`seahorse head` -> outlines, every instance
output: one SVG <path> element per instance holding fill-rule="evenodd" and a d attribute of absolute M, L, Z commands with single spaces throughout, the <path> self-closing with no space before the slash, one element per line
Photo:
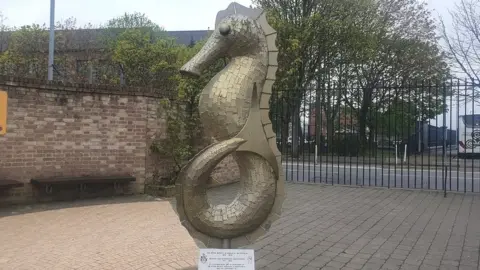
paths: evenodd
<path fill-rule="evenodd" d="M 181 68 L 181 72 L 185 74 L 198 76 L 205 69 L 217 60 L 224 57 L 232 58 L 244 56 L 251 56 L 257 58 L 262 58 L 267 56 L 267 47 L 265 37 L 262 30 L 254 19 L 248 16 L 240 14 L 232 14 L 218 21 L 216 28 L 213 32 L 200 51 L 187 63 Z"/>

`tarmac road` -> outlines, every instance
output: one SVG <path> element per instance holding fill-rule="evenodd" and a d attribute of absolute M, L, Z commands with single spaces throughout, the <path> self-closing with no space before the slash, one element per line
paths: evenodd
<path fill-rule="evenodd" d="M 443 190 L 443 184 L 445 180 L 445 169 L 441 167 L 435 167 L 395 166 L 389 166 L 345 164 L 340 164 L 326 163 L 318 164 L 289 162 L 283 164 L 285 176 L 287 181 L 296 182 L 302 182 L 349 185 L 368 186 L 415 189 L 436 190 Z M 480 168 L 476 167 L 472 168 L 453 167 L 451 168 L 447 166 L 447 172 L 446 183 L 447 191 L 474 192 L 480 192 Z"/>

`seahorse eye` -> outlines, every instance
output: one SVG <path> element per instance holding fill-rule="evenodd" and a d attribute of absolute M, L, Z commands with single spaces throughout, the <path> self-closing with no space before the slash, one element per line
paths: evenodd
<path fill-rule="evenodd" d="M 222 36 L 226 36 L 231 32 L 231 28 L 230 25 L 223 23 L 219 25 L 219 31 Z"/>

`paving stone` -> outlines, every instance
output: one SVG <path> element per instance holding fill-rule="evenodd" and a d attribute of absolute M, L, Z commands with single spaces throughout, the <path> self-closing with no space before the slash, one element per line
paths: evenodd
<path fill-rule="evenodd" d="M 361 258 L 355 257 L 351 259 L 350 262 L 351 263 L 357 264 L 361 264 L 362 265 L 367 263 L 368 261 L 368 259 Z"/>
<path fill-rule="evenodd" d="M 267 265 L 266 264 L 266 269 L 270 269 L 274 270 L 277 269 L 281 269 L 285 268 L 287 264 L 277 261 L 271 263 Z"/>
<path fill-rule="evenodd" d="M 383 259 L 385 260 L 389 258 L 390 256 L 390 255 L 384 252 L 375 252 L 377 253 L 373 254 L 372 258 Z"/>
<path fill-rule="evenodd" d="M 422 264 L 419 268 L 419 269 L 424 270 L 436 270 L 439 268 L 436 266 L 429 265 L 425 264 Z"/>
<path fill-rule="evenodd" d="M 406 251 L 410 252 L 409 251 L 413 248 L 410 246 L 408 246 L 401 244 L 397 246 L 397 250 L 398 249 Z"/>
<path fill-rule="evenodd" d="M 349 262 L 352 259 L 348 257 L 344 257 L 340 256 L 342 254 L 338 254 L 340 255 L 336 256 L 333 260 L 338 262 L 345 263 Z"/>
<path fill-rule="evenodd" d="M 421 265 L 423 260 L 419 259 L 408 259 L 408 258 L 404 261 L 406 264 L 419 266 Z"/>
<path fill-rule="evenodd" d="M 345 264 L 346 263 L 334 261 L 330 261 L 330 262 L 326 264 L 326 267 L 335 267 L 337 269 L 341 269 Z"/>
<path fill-rule="evenodd" d="M 326 266 L 321 268 L 323 270 L 338 270 L 339 268 L 331 266 Z"/>
<path fill-rule="evenodd" d="M 292 264 L 296 264 L 304 266 L 308 264 L 311 260 L 304 259 L 298 258 L 299 259 L 295 259 L 292 263 Z"/>
<path fill-rule="evenodd" d="M 319 256 L 320 255 L 327 250 L 325 249 L 327 248 L 323 248 L 319 246 L 315 246 L 315 247 L 305 252 L 304 254 L 311 254 L 315 256 Z"/>
<path fill-rule="evenodd" d="M 309 263 L 307 266 L 317 268 L 321 268 L 325 266 L 329 261 L 315 260 L 314 260 L 310 262 Z"/>
<path fill-rule="evenodd" d="M 391 258 L 401 260 L 403 261 L 404 260 L 409 256 L 407 255 L 403 255 L 395 253 L 394 253 L 388 258 Z"/>
<path fill-rule="evenodd" d="M 405 270 L 415 270 L 419 269 L 419 266 L 417 265 L 413 265 L 405 263 L 403 264 L 402 265 L 400 269 Z"/>
<path fill-rule="evenodd" d="M 355 270 L 360 268 L 354 268 L 345 266 L 340 269 L 345 270 Z"/>
<path fill-rule="evenodd" d="M 281 256 L 272 253 L 270 253 L 266 255 L 262 258 L 268 261 L 272 261 L 271 262 L 278 260 L 280 257 Z"/>
<path fill-rule="evenodd" d="M 357 259 L 355 258 L 367 260 L 371 258 L 371 254 L 359 253 L 357 254 L 352 258 Z"/>
<path fill-rule="evenodd" d="M 262 258 L 258 260 L 256 260 L 255 265 L 258 267 L 265 267 L 272 264 L 272 262 L 264 259 Z"/>
<path fill-rule="evenodd" d="M 469 265 L 460 265 L 458 269 L 461 270 L 478 270 L 478 267 Z"/>
<path fill-rule="evenodd" d="M 305 265 L 293 264 L 289 264 L 285 266 L 283 269 L 288 270 L 299 270 L 303 268 L 304 266 Z M 283 268 L 275 268 L 277 269 L 281 269 Z"/>
<path fill-rule="evenodd" d="M 326 251 L 322 253 L 323 256 L 332 257 L 330 258 L 336 257 L 339 253 L 340 252 L 336 252 Z"/>
<path fill-rule="evenodd" d="M 443 264 L 437 269 L 442 270 L 457 270 L 459 267 L 454 266 L 450 265 L 445 265 Z"/>
<path fill-rule="evenodd" d="M 345 267 L 352 269 L 363 269 L 364 264 L 360 264 L 349 262 L 351 263 L 346 264 Z"/>
<path fill-rule="evenodd" d="M 306 253 L 302 254 L 299 258 L 300 259 L 302 259 L 310 261 L 316 258 L 317 256 L 310 253 Z"/>
<path fill-rule="evenodd" d="M 356 255 L 353 254 L 343 253 L 341 253 L 337 256 L 351 259 Z"/>
<path fill-rule="evenodd" d="M 295 259 L 296 261 L 296 258 L 281 256 L 283 257 L 281 257 L 276 261 L 286 264 L 288 264 L 294 261 Z"/>
<path fill-rule="evenodd" d="M 344 256 L 349 254 L 341 254 L 343 253 L 339 254 L 334 258 L 333 259 L 334 261 L 346 263 L 350 261 L 354 257 L 346 256 Z"/>
<path fill-rule="evenodd" d="M 367 262 L 363 267 L 362 269 L 369 270 L 376 270 L 381 269 L 382 265 L 383 264 L 369 263 Z"/>
<path fill-rule="evenodd" d="M 441 262 L 441 258 L 435 258 L 437 259 L 433 258 L 431 259 L 426 257 L 423 261 L 422 264 L 424 264 L 432 266 L 436 266 L 436 267 L 440 266 Z"/>
<path fill-rule="evenodd" d="M 261 258 L 270 253 L 270 252 L 265 250 L 259 249 L 260 250 L 256 250 L 255 253 L 255 258 Z"/>
<path fill-rule="evenodd" d="M 375 264 L 384 265 L 386 262 L 387 261 L 383 259 L 371 258 L 367 261 L 367 264 L 370 264 L 368 263 L 373 264 L 371 263 Z"/>
<path fill-rule="evenodd" d="M 282 256 L 286 254 L 291 251 L 291 250 L 295 248 L 293 247 L 280 247 L 280 248 L 273 250 L 272 251 L 273 254 L 277 255 Z"/>
<path fill-rule="evenodd" d="M 461 264 L 457 261 L 445 260 L 442 260 L 441 263 L 441 265 L 450 265 L 456 267 L 457 267 Z"/>
<path fill-rule="evenodd" d="M 297 258 L 301 256 L 302 254 L 302 253 L 295 249 L 289 252 L 282 256 L 284 256 L 293 258 Z"/>
<path fill-rule="evenodd" d="M 403 260 L 393 259 L 395 258 L 389 258 L 385 263 L 386 266 L 401 266 L 403 264 Z"/>
<path fill-rule="evenodd" d="M 305 270 L 318 270 L 322 268 L 319 267 L 314 267 L 308 266 L 304 266 L 300 269 Z"/>

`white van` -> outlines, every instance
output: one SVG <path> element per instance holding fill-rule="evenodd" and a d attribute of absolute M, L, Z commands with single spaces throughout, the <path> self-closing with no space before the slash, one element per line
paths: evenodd
<path fill-rule="evenodd" d="M 474 114 L 468 115 L 459 116 L 458 129 L 458 142 L 459 146 L 458 149 L 458 153 L 459 157 L 472 156 L 480 155 L 480 114 Z"/>

